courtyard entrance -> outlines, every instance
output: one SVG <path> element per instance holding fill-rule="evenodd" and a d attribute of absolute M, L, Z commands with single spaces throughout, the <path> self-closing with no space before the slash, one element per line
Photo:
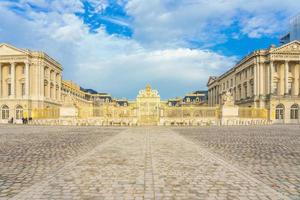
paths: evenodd
<path fill-rule="evenodd" d="M 148 85 L 145 90 L 141 90 L 138 95 L 137 98 L 137 107 L 138 123 L 141 125 L 157 125 L 159 121 L 159 116 L 160 100 L 160 96 L 158 95 L 158 91 L 154 90 L 152 90 L 150 85 Z"/>

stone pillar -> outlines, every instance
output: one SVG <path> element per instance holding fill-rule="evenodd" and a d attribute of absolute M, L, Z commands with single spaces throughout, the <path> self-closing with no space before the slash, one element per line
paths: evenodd
<path fill-rule="evenodd" d="M 284 74 L 284 82 L 285 80 L 284 85 L 284 94 L 287 95 L 288 93 L 288 79 L 289 71 L 288 70 L 289 66 L 289 62 L 287 61 L 285 61 Z"/>
<path fill-rule="evenodd" d="M 295 79 L 293 80 L 295 80 L 294 85 L 294 95 L 297 96 L 299 95 L 299 91 L 300 89 L 299 85 L 300 77 L 300 62 L 295 65 L 294 75 Z"/>
<path fill-rule="evenodd" d="M 45 83 L 45 69 L 43 65 L 41 65 L 40 68 L 41 79 L 40 82 L 40 94 L 39 94 L 42 99 L 46 98 L 45 97 L 45 94 L 44 96 L 45 92 L 44 90 L 45 86 L 44 87 Z"/>
<path fill-rule="evenodd" d="M 53 72 L 54 76 L 53 77 L 53 82 L 54 86 L 53 91 L 53 99 L 57 100 L 56 99 L 56 74 L 57 73 Z"/>
<path fill-rule="evenodd" d="M 25 94 L 26 98 L 29 98 L 29 63 L 27 62 L 25 62 Z"/>
<path fill-rule="evenodd" d="M 266 82 L 267 84 L 266 80 L 267 82 L 266 78 L 267 79 L 265 71 L 265 65 L 260 63 L 259 66 L 258 76 L 259 80 L 259 93 L 257 94 L 261 95 L 265 95 L 267 93 L 266 84 L 267 86 Z"/>
<path fill-rule="evenodd" d="M 0 63 L 0 99 L 2 96 L 2 63 Z"/>
<path fill-rule="evenodd" d="M 209 106 L 212 106 L 211 101 L 211 90 L 209 88 L 208 95 L 208 100 Z"/>
<path fill-rule="evenodd" d="M 213 86 L 212 91 L 212 106 L 215 106 L 214 96 L 215 98 L 214 93 L 215 90 Z"/>
<path fill-rule="evenodd" d="M 59 73 L 58 79 L 58 83 L 59 87 L 58 92 L 58 100 L 61 101 L 61 84 L 62 86 L 61 81 L 61 76 Z"/>
<path fill-rule="evenodd" d="M 47 88 L 48 92 L 48 98 L 51 99 L 51 71 L 49 67 L 48 69 L 48 90 Z"/>
<path fill-rule="evenodd" d="M 269 72 L 269 94 L 272 95 L 273 93 L 273 77 L 274 69 L 274 65 L 273 61 L 270 61 Z"/>
<path fill-rule="evenodd" d="M 257 61 L 255 65 L 254 66 L 254 70 L 253 68 L 254 72 L 253 85 L 254 89 L 253 90 L 254 94 L 252 95 L 257 96 L 258 92 L 259 80 L 257 71 L 258 73 L 259 69 L 259 67 L 258 69 L 259 64 Z"/>
<path fill-rule="evenodd" d="M 15 64 L 13 61 L 11 64 L 11 97 L 14 98 L 15 98 L 15 77 L 16 79 L 15 74 Z"/>

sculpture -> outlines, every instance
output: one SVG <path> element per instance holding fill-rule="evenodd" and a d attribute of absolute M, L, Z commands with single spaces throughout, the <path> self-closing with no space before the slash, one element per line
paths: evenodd
<path fill-rule="evenodd" d="M 227 91 L 222 97 L 223 105 L 226 106 L 234 106 L 234 102 L 233 97 L 230 91 Z"/>

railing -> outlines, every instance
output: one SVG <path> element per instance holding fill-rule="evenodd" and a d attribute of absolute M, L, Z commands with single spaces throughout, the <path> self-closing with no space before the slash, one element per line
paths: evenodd
<path fill-rule="evenodd" d="M 244 108 L 240 107 L 238 112 L 238 116 L 241 118 L 258 118 L 267 119 L 268 117 L 268 113 L 267 109 L 255 108 Z"/>
<path fill-rule="evenodd" d="M 59 108 L 44 108 L 40 109 L 32 109 L 31 112 L 31 117 L 34 119 L 54 119 L 59 118 Z M 28 111 L 24 111 L 24 118 L 27 118 L 29 115 L 30 110 Z"/>
<path fill-rule="evenodd" d="M 220 109 L 216 107 L 166 107 L 164 110 L 164 112 L 163 117 L 174 118 L 186 118 L 190 117 L 199 118 L 219 118 L 220 116 Z"/>

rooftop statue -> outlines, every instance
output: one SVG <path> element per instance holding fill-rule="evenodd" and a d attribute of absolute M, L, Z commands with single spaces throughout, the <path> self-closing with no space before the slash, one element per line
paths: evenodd
<path fill-rule="evenodd" d="M 160 98 L 160 97 L 157 90 L 152 90 L 151 86 L 149 84 L 145 87 L 147 88 L 143 90 L 140 90 L 138 95 L 137 98 L 153 97 L 155 97 Z"/>

